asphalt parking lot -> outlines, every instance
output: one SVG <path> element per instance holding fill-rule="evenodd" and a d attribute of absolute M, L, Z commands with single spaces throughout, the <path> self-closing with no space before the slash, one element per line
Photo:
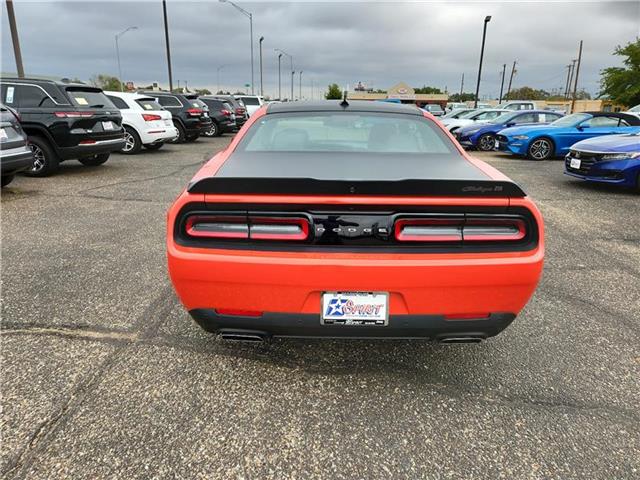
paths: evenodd
<path fill-rule="evenodd" d="M 623 479 L 640 478 L 640 223 L 640 195 L 584 184 L 563 176 L 561 161 L 530 162 L 492 154 L 479 155 L 523 185 L 542 209 L 547 229 L 547 258 L 542 285 L 521 315 L 503 334 L 479 345 L 435 345 L 423 342 L 320 341 L 278 340 L 267 348 L 225 344 L 199 329 L 177 301 L 167 276 L 164 243 L 166 209 L 202 163 L 232 138 L 227 136 L 128 157 L 115 154 L 103 167 L 91 169 L 74 162 L 63 163 L 60 174 L 46 179 L 19 177 L 2 192 L 2 452 L 0 468 L 3 478 L 79 478 L 410 479 L 442 478 Z"/>

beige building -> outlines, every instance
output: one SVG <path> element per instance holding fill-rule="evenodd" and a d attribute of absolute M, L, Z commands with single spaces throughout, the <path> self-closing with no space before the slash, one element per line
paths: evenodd
<path fill-rule="evenodd" d="M 440 104 L 443 109 L 448 101 L 448 94 L 416 94 L 414 89 L 402 81 L 392 87 L 385 93 L 374 93 L 363 91 L 353 91 L 348 93 L 348 98 L 354 100 L 371 100 L 369 101 L 392 99 L 399 100 L 403 103 L 415 104 L 421 106 L 427 104 Z"/>

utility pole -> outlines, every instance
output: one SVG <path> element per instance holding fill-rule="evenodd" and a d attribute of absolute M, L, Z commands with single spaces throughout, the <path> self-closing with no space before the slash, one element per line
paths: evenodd
<path fill-rule="evenodd" d="M 166 0 L 162 0 L 163 11 L 164 25 L 165 33 L 166 49 L 168 70 L 169 82 L 169 92 L 173 91 L 172 69 L 171 64 L 170 46 L 168 25 L 167 14 Z"/>
<path fill-rule="evenodd" d="M 292 71 L 291 74 L 291 96 L 292 102 L 294 99 L 294 81 L 295 71 Z"/>
<path fill-rule="evenodd" d="M 517 61 L 514 61 L 513 64 L 509 82 L 508 87 L 507 93 L 505 97 L 505 98 L 508 97 L 511 90 L 512 86 L 513 79 L 516 72 L 516 67 Z"/>
<path fill-rule="evenodd" d="M 479 93 L 481 78 L 483 58 L 484 54 L 485 42 L 486 38 L 487 26 L 490 21 L 492 17 L 487 15 L 484 20 L 483 34 L 482 41 L 480 58 L 478 74 L 476 90 L 474 105 L 474 108 L 477 108 Z"/>
<path fill-rule="evenodd" d="M 502 103 L 503 93 L 504 84 L 506 72 L 506 64 L 503 64 L 503 67 L 501 81 L 501 86 L 499 100 L 499 104 L 501 104 Z"/>
<path fill-rule="evenodd" d="M 571 94 L 572 89 L 573 79 L 575 72 L 575 67 L 577 60 L 578 59 L 573 59 L 572 62 L 570 76 L 568 85 L 566 93 L 566 99 L 569 99 Z"/>
<path fill-rule="evenodd" d="M 299 74 L 299 100 L 302 100 L 302 77 L 303 71 L 300 71 Z"/>
<path fill-rule="evenodd" d="M 278 100 L 282 102 L 281 85 L 281 59 L 283 54 L 281 52 L 278 56 Z"/>
<path fill-rule="evenodd" d="M 462 73 L 461 85 L 460 92 L 460 101 L 462 101 L 461 99 L 463 94 L 464 84 L 464 73 Z"/>
<path fill-rule="evenodd" d="M 563 95 L 565 99 L 567 98 L 567 94 L 569 86 L 571 70 L 572 66 L 573 65 L 570 64 L 566 65 L 567 71 L 567 76 L 564 89 L 563 91 Z"/>
<path fill-rule="evenodd" d="M 263 64 L 262 47 L 262 43 L 264 40 L 264 36 L 261 36 L 259 40 L 259 57 L 260 79 L 260 95 L 264 97 L 263 80 Z"/>
<path fill-rule="evenodd" d="M 574 86 L 571 105 L 571 113 L 574 113 L 577 94 L 578 81 L 580 68 L 581 64 L 581 60 L 583 47 L 583 42 L 581 39 L 579 47 L 579 53 L 577 61 L 576 69 L 575 73 Z"/>
<path fill-rule="evenodd" d="M 24 71 L 21 52 L 18 34 L 15 17 L 15 14 L 12 0 L 6 0 L 7 11 L 11 35 L 13 46 L 17 72 L 18 78 L 24 78 Z"/>

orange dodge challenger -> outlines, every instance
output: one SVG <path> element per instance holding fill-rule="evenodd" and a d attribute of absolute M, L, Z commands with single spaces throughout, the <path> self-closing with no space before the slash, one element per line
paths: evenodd
<path fill-rule="evenodd" d="M 179 298 L 200 326 L 227 339 L 261 341 L 273 336 L 384 338 L 426 338 L 448 343 L 478 342 L 503 331 L 523 308 L 536 288 L 544 264 L 543 222 L 539 211 L 518 185 L 492 167 L 469 156 L 431 115 L 411 106 L 379 102 L 344 101 L 274 103 L 257 111 L 226 148 L 204 165 L 171 207 L 168 214 L 167 243 L 169 272 Z"/>

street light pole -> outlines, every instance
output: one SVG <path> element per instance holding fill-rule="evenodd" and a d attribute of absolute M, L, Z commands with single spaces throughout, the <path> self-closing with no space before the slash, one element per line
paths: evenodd
<path fill-rule="evenodd" d="M 221 91 L 220 84 L 220 73 L 223 68 L 227 66 L 228 65 L 222 65 L 217 68 L 217 79 L 218 91 L 217 93 Z"/>
<path fill-rule="evenodd" d="M 574 113 L 577 96 L 578 81 L 581 63 L 582 57 L 583 46 L 583 42 L 581 39 L 579 46 L 579 53 L 577 61 L 576 69 L 575 70 L 574 85 L 571 106 L 571 112 L 569 113 Z"/>
<path fill-rule="evenodd" d="M 516 72 L 516 67 L 517 61 L 514 61 L 513 64 L 509 82 L 507 91 L 506 96 L 507 101 L 510 98 L 508 98 L 511 91 L 513 79 Z"/>
<path fill-rule="evenodd" d="M 169 84 L 169 91 L 172 93 L 173 89 L 172 70 L 171 63 L 170 47 L 169 36 L 167 15 L 166 0 L 162 0 L 163 12 L 164 24 L 165 34 L 166 50 L 168 70 Z"/>
<path fill-rule="evenodd" d="M 479 93 L 481 78 L 483 59 L 485 45 L 487 26 L 490 21 L 492 17 L 490 16 L 485 16 L 484 22 L 482 42 L 480 58 L 479 67 L 475 97 L 474 108 L 477 108 Z"/>
<path fill-rule="evenodd" d="M 261 36 L 259 40 L 259 57 L 260 79 L 260 95 L 264 97 L 263 80 L 263 63 L 262 48 L 262 44 L 265 36 Z"/>
<path fill-rule="evenodd" d="M 280 49 L 276 49 L 274 50 L 286 56 L 290 59 L 290 66 L 292 75 L 291 80 L 291 101 L 293 101 L 294 93 L 294 79 L 293 77 L 295 72 L 293 70 L 293 56 L 284 51 Z"/>
<path fill-rule="evenodd" d="M 15 59 L 18 78 L 24 78 L 24 71 L 19 40 L 17 29 L 13 4 L 13 0 L 6 0 L 6 4 L 10 30 L 14 52 Z"/>
<path fill-rule="evenodd" d="M 283 54 L 281 52 L 278 56 L 278 100 L 282 102 L 281 87 L 281 58 Z"/>
<path fill-rule="evenodd" d="M 218 0 L 222 3 L 228 3 L 231 5 L 244 15 L 248 17 L 250 22 L 250 37 L 251 71 L 251 94 L 254 95 L 254 63 L 253 40 L 253 27 L 252 14 L 236 4 L 230 0 Z"/>
<path fill-rule="evenodd" d="M 299 100 L 302 100 L 302 77 L 303 71 L 300 71 L 299 74 Z"/>
<path fill-rule="evenodd" d="M 126 33 L 131 30 L 135 30 L 139 27 L 135 26 L 131 26 L 126 29 L 115 35 L 115 40 L 117 60 L 118 70 L 118 76 L 120 84 L 120 89 L 122 93 L 123 90 L 123 81 L 121 67 L 119 48 L 119 37 L 123 36 Z"/>

